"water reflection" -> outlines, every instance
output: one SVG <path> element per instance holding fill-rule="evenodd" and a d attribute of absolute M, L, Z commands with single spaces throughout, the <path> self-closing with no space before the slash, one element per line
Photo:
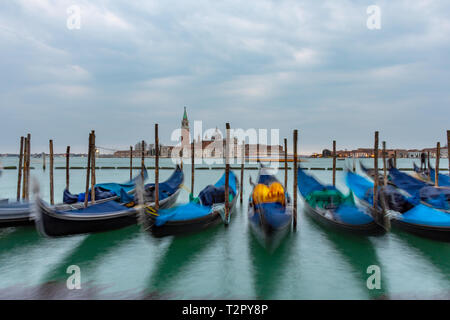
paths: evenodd
<path fill-rule="evenodd" d="M 111 252 L 115 250 L 127 240 L 136 236 L 139 232 L 139 226 L 130 226 L 130 227 L 108 232 L 89 234 L 80 242 L 76 248 L 53 268 L 46 273 L 43 277 L 43 282 L 55 281 L 63 279 L 67 279 L 68 275 L 66 272 L 68 266 L 73 265 L 78 265 L 83 270 L 83 274 L 87 274 L 97 267 L 102 257 L 106 256 Z"/>
<path fill-rule="evenodd" d="M 250 251 L 252 264 L 252 272 L 254 279 L 254 284 L 256 296 L 256 299 L 271 299 L 276 292 L 281 282 L 285 275 L 286 262 L 292 250 L 292 245 L 295 240 L 293 234 L 289 233 L 275 251 L 270 251 L 263 247 L 261 245 L 256 236 L 252 232 L 248 232 L 248 243 Z"/>
<path fill-rule="evenodd" d="M 442 242 L 420 237 L 401 230 L 396 229 L 392 231 L 398 235 L 398 239 L 406 243 L 418 252 L 424 257 L 432 263 L 444 276 L 450 287 L 450 243 Z"/>
<path fill-rule="evenodd" d="M 352 268 L 352 272 L 356 277 L 361 288 L 367 293 L 370 298 L 381 298 L 386 296 L 387 281 L 382 272 L 381 273 L 381 289 L 377 289 L 369 290 L 367 287 L 367 280 L 371 274 L 367 274 L 367 268 L 372 265 L 382 267 L 374 245 L 370 237 L 332 230 L 328 230 L 313 219 L 307 215 L 303 215 L 309 220 L 314 222 L 314 228 L 325 237 Z"/>
<path fill-rule="evenodd" d="M 183 269 L 198 258 L 209 246 L 213 244 L 222 233 L 227 230 L 222 226 L 218 226 L 213 228 L 207 229 L 199 233 L 171 237 L 171 242 L 163 255 L 157 263 L 155 269 L 150 276 L 147 282 L 148 284 L 146 289 L 147 295 L 151 297 L 158 296 L 170 286 L 170 282 L 183 272 Z M 153 240 L 159 242 L 167 240 L 163 238 L 164 239 L 155 239 Z M 166 297 L 170 299 L 175 297 Z"/>

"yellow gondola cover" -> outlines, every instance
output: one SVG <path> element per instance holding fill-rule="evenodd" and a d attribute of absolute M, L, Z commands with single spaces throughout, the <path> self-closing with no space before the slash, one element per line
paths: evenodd
<path fill-rule="evenodd" d="M 279 182 L 274 182 L 268 187 L 263 184 L 259 184 L 255 186 L 252 197 L 254 202 L 257 203 L 278 202 L 284 204 L 285 202 L 285 195 L 283 186 Z"/>

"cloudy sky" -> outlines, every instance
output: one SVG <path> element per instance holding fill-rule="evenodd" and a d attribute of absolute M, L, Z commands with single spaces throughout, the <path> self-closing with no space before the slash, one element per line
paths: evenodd
<path fill-rule="evenodd" d="M 96 129 L 98 145 L 115 149 L 124 148 L 142 139 L 153 141 L 154 122 L 160 123 L 160 141 L 170 145 L 171 132 L 180 125 L 183 107 L 187 106 L 190 120 L 203 120 L 203 128 L 224 128 L 227 121 L 235 128 L 253 128 L 280 129 L 280 136 L 292 139 L 292 129 L 299 129 L 299 151 L 304 154 L 330 147 L 334 138 L 339 149 L 372 146 L 374 130 L 380 130 L 380 140 L 386 140 L 389 147 L 429 147 L 439 141 L 443 144 L 450 114 L 450 1 L 425 0 L 347 1 L 256 0 L 252 1 L 218 0 L 153 1 L 15 0 L 0 2 L 0 152 L 17 152 L 19 136 L 32 133 L 33 152 L 47 151 L 48 139 L 53 138 L 56 152 L 63 152 L 68 144 L 76 152 L 86 152 L 89 130 Z M 366 25 L 368 6 L 374 4 L 381 8 L 381 30 L 369 30 Z M 80 29 L 67 29 L 68 8 L 74 4 L 80 8 Z"/>

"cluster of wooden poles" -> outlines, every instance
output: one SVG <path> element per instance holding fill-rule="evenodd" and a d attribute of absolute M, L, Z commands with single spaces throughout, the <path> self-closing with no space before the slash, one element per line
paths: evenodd
<path fill-rule="evenodd" d="M 31 135 L 27 134 L 27 137 L 21 137 L 20 142 L 20 149 L 17 192 L 17 200 L 23 199 L 28 200 L 29 196 L 30 160 L 31 153 L 30 148 Z M 86 170 L 86 181 L 84 205 L 88 206 L 89 186 L 91 194 L 91 201 L 95 203 L 95 191 L 94 187 L 96 183 L 95 167 L 96 157 L 95 132 L 93 129 L 89 135 L 88 163 Z M 298 177 L 296 173 L 298 168 L 298 154 L 297 150 L 298 134 L 298 130 L 293 130 L 293 167 L 294 171 L 293 192 L 293 226 L 296 230 L 297 222 L 297 193 Z M 226 159 L 225 174 L 225 217 L 228 221 L 229 211 L 229 181 L 230 163 L 229 159 L 230 147 L 229 143 L 230 139 L 230 124 L 226 122 L 225 161 Z M 158 124 L 155 125 L 155 210 L 159 210 L 159 147 Z M 376 130 L 374 138 L 374 186 L 373 203 L 374 209 L 377 205 L 378 195 L 378 165 L 379 143 L 379 132 Z M 53 163 L 54 159 L 53 146 L 53 140 L 49 140 L 50 158 L 50 203 L 54 205 Z M 284 142 L 284 158 L 285 162 L 284 171 L 284 185 L 286 190 L 288 182 L 288 169 L 287 140 L 285 137 Z M 435 176 L 435 185 L 437 188 L 439 181 L 440 143 L 437 141 L 436 153 Z M 191 147 L 191 194 L 194 194 L 194 174 L 195 170 L 194 157 L 194 145 L 192 142 Z M 382 141 L 382 148 L 384 185 L 387 185 L 386 142 Z M 336 142 L 334 139 L 333 144 L 333 159 L 332 182 L 334 187 L 336 184 Z M 66 189 L 69 190 L 69 181 L 70 177 L 69 170 L 70 146 L 67 146 L 66 153 Z M 141 183 L 143 183 L 145 166 L 144 162 L 145 154 L 145 142 L 142 141 L 141 149 L 142 153 L 141 160 Z M 243 197 L 244 161 L 241 162 L 240 187 L 240 202 L 242 203 Z M 130 146 L 130 181 L 132 178 L 133 147 Z M 447 137 L 448 147 L 450 150 L 450 130 L 447 130 Z M 243 148 L 242 159 L 245 159 L 245 149 Z M 353 158 L 353 171 L 355 171 L 355 158 Z M 396 166 L 396 157 L 394 153 L 394 166 Z M 44 170 L 45 168 L 45 153 L 44 155 Z M 450 157 L 449 159 L 449 173 L 450 171 Z M 181 167 L 184 165 L 181 160 Z"/>

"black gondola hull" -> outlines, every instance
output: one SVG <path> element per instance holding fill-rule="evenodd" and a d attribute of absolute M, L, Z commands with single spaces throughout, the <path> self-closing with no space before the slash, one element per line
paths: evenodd
<path fill-rule="evenodd" d="M 36 222 L 38 230 L 45 235 L 51 237 L 60 237 L 81 234 L 103 232 L 123 228 L 137 223 L 138 209 L 125 212 L 120 212 L 116 214 L 97 218 L 88 218 L 84 219 L 67 217 L 67 216 L 55 213 L 50 207 L 47 207 L 38 199 L 38 210 L 40 211 L 39 220 Z M 180 191 L 179 188 L 174 194 L 160 202 L 160 208 L 167 208 L 173 205 L 176 201 Z M 154 204 L 149 206 L 154 207 Z"/>
<path fill-rule="evenodd" d="M 145 221 L 144 224 L 144 228 L 150 232 L 154 237 L 158 238 L 167 236 L 176 235 L 195 233 L 215 226 L 219 224 L 223 221 L 221 215 L 219 211 L 215 211 L 205 216 L 200 218 L 188 220 L 178 221 L 169 221 L 164 224 L 160 226 L 156 226 L 156 216 L 148 214 L 144 216 Z M 238 181 L 236 182 L 237 190 L 236 195 L 230 204 L 230 212 L 229 210 L 230 217 L 233 212 L 239 196 L 239 185 Z"/>
<path fill-rule="evenodd" d="M 136 212 L 126 216 L 122 216 L 113 218 L 93 220 L 68 220 L 54 217 L 52 214 L 43 210 L 41 217 L 42 221 L 41 222 L 44 227 L 43 231 L 47 237 L 59 237 L 79 234 L 103 232 L 106 231 L 119 229 L 137 223 L 137 218 Z"/>
<path fill-rule="evenodd" d="M 372 222 L 367 224 L 359 225 L 354 225 L 342 223 L 336 221 L 328 218 L 323 215 L 311 206 L 305 201 L 304 204 L 304 211 L 315 221 L 321 225 L 335 230 L 354 234 L 365 235 L 383 235 L 386 231 L 383 227 L 376 223 Z"/>
<path fill-rule="evenodd" d="M 418 236 L 440 241 L 450 242 L 450 228 L 440 227 L 436 227 L 414 224 L 409 223 L 396 219 L 392 219 L 391 224 L 395 227 L 404 231 L 414 234 Z"/>

